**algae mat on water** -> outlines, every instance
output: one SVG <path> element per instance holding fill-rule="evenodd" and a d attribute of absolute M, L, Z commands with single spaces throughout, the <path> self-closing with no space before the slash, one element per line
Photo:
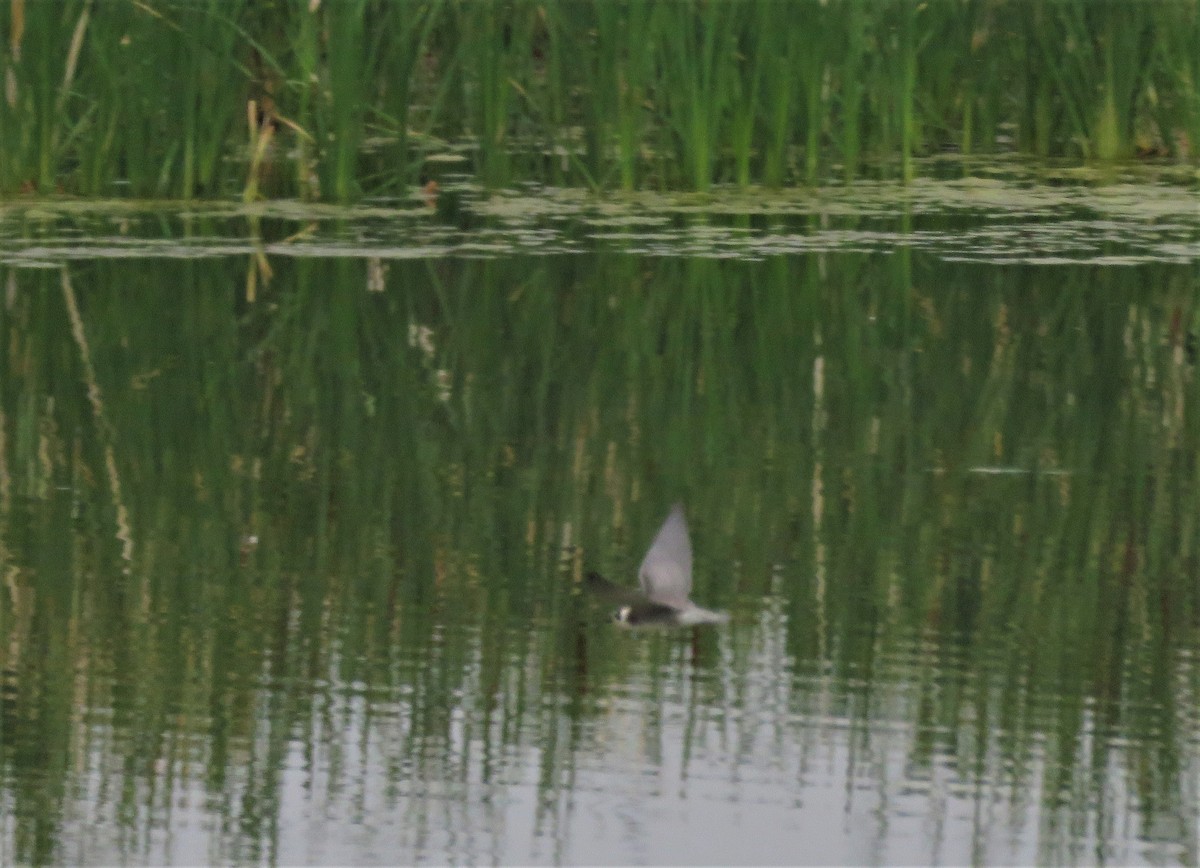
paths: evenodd
<path fill-rule="evenodd" d="M 447 186 L 439 196 L 454 203 L 450 218 L 421 192 L 408 201 L 339 206 L 282 201 L 251 204 L 46 200 L 0 204 L 0 263 L 30 266 L 90 258 L 195 257 L 253 254 L 276 256 L 414 259 L 449 256 L 488 257 L 517 253 L 538 255 L 616 248 L 633 254 L 754 259 L 803 252 L 924 250 L 944 259 L 1035 264 L 1084 263 L 1115 265 L 1160 261 L 1183 263 L 1199 258 L 1200 196 L 1196 184 L 1166 183 L 1146 168 L 1114 175 L 1073 171 L 1053 185 L 1044 182 L 1045 173 L 1020 176 L 1003 166 L 1008 177 L 898 183 L 867 182 L 789 191 L 725 190 L 708 194 L 617 194 L 600 197 L 577 189 L 527 187 L 519 191 L 487 192 L 465 182 Z M 1177 170 L 1164 176 L 1179 182 Z"/>

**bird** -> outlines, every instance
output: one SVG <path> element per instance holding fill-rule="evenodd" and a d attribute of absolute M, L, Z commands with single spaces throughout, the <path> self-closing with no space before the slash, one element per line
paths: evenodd
<path fill-rule="evenodd" d="M 587 585 L 591 591 L 621 604 L 613 616 L 616 623 L 624 627 L 668 627 L 726 623 L 730 619 L 728 613 L 709 610 L 696 605 L 689 598 L 692 587 L 692 553 L 687 522 L 682 504 L 677 502 L 672 507 L 644 557 L 638 571 L 641 593 L 616 585 L 596 572 L 587 574 Z"/>

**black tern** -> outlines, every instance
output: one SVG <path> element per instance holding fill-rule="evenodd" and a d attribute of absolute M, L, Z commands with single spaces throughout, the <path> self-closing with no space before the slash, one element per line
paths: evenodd
<path fill-rule="evenodd" d="M 689 599 L 692 586 L 692 553 L 688 528 L 682 505 L 677 503 L 672 508 L 649 548 L 638 570 L 641 593 L 616 585 L 594 572 L 588 574 L 587 581 L 589 589 L 621 604 L 614 616 L 615 622 L 624 627 L 673 626 L 687 626 L 725 623 L 730 619 L 727 613 L 708 610 L 698 606 Z"/>

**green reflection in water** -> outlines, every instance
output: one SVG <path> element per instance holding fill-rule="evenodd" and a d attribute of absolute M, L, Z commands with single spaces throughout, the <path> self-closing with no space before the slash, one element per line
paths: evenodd
<path fill-rule="evenodd" d="M 675 786 L 751 801 L 750 783 L 770 786 L 764 808 L 795 816 L 818 861 L 1196 861 L 1200 706 L 1196 376 L 1194 266 L 1042 267 L 947 263 L 903 247 L 893 254 L 771 256 L 762 262 L 651 258 L 621 252 L 467 261 L 278 260 L 271 288 L 247 304 L 243 263 L 230 260 L 91 261 L 60 270 L 8 270 L 0 390 L 0 568 L 3 578 L 0 810 L 4 861 L 645 861 L 657 853 L 634 817 L 624 851 L 579 834 L 570 805 L 647 813 Z M 675 497 L 687 501 L 697 553 L 696 597 L 736 615 L 729 630 L 632 640 L 577 592 L 585 567 L 629 581 L 650 535 Z M 831 830 L 826 852 L 802 821 L 864 789 L 873 793 L 866 830 Z M 524 793 L 532 802 L 533 845 L 495 831 Z M 758 852 L 749 819 L 723 833 L 749 857 Z M 893 834 L 915 810 L 923 817 L 920 838 Z M 689 822 L 710 802 L 694 797 Z"/>

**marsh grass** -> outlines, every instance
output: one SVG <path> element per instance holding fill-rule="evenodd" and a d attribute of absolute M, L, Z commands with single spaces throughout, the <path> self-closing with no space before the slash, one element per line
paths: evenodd
<path fill-rule="evenodd" d="M 342 199 L 402 191 L 423 177 L 422 157 L 449 142 L 470 142 L 474 174 L 489 186 L 532 180 L 597 187 L 707 189 L 712 185 L 809 183 L 829 174 L 913 176 L 915 157 L 947 149 L 965 154 L 1014 149 L 1037 156 L 1111 160 L 1147 153 L 1194 159 L 1200 125 L 1200 9 L 1184 0 L 1145 3 L 1039 0 L 919 3 L 915 0 L 705 3 L 695 0 L 673 3 L 508 0 L 502 3 L 360 0 L 263 3 L 165 0 L 159 3 L 15 2 L 0 6 L 0 30 L 9 35 L 0 49 L 0 190 L 182 197 L 224 195 L 242 191 L 248 155 L 240 126 L 250 99 L 277 133 L 254 195 Z"/>

